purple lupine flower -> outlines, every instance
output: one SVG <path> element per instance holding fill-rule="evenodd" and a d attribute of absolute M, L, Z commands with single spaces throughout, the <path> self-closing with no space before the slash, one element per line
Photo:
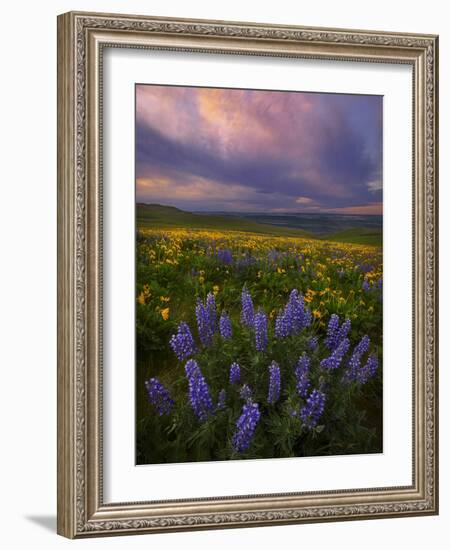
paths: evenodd
<path fill-rule="evenodd" d="M 207 309 L 203 303 L 200 299 L 198 299 L 195 310 L 196 317 L 197 323 L 197 327 L 200 340 L 204 346 L 210 346 L 212 337 L 210 330 L 209 321 L 209 317 Z"/>
<path fill-rule="evenodd" d="M 231 339 L 232 337 L 232 327 L 231 320 L 227 313 L 224 311 L 222 311 L 219 323 L 219 327 L 220 333 L 223 339 Z"/>
<path fill-rule="evenodd" d="M 296 385 L 296 390 L 300 397 L 306 398 L 310 385 L 309 375 L 310 371 L 310 358 L 305 354 L 303 354 L 298 361 L 295 369 Z"/>
<path fill-rule="evenodd" d="M 155 407 L 157 412 L 159 416 L 168 415 L 172 410 L 174 403 L 168 391 L 161 383 L 157 378 L 151 378 L 145 382 L 145 385 L 148 396 L 149 402 Z"/>
<path fill-rule="evenodd" d="M 239 393 L 241 398 L 246 401 L 248 401 L 252 399 L 252 390 L 251 388 L 248 384 L 244 384 L 241 388 Z"/>
<path fill-rule="evenodd" d="M 217 316 L 216 304 L 215 299 L 214 293 L 208 292 L 206 299 L 206 308 L 208 313 L 211 332 L 214 334 L 216 330 Z"/>
<path fill-rule="evenodd" d="M 368 350 L 370 345 L 370 339 L 368 335 L 364 335 L 361 339 L 359 343 L 355 346 L 354 353 L 355 353 L 361 356 L 365 354 Z"/>
<path fill-rule="evenodd" d="M 325 406 L 326 396 L 321 390 L 314 389 L 309 396 L 307 400 L 305 405 L 301 408 L 299 416 L 305 425 L 309 428 L 313 428 L 317 426 L 318 421 L 322 415 L 324 411 Z"/>
<path fill-rule="evenodd" d="M 311 326 L 312 322 L 312 313 L 310 309 L 305 307 L 304 312 L 303 321 L 303 325 L 305 328 Z"/>
<path fill-rule="evenodd" d="M 219 261 L 226 265 L 228 265 L 232 263 L 233 259 L 231 251 L 228 249 L 219 249 L 217 252 L 217 257 Z"/>
<path fill-rule="evenodd" d="M 368 351 L 370 344 L 370 340 L 369 336 L 365 335 L 355 347 L 353 351 L 352 355 L 348 363 L 347 369 L 343 377 L 344 380 L 349 381 L 354 381 L 358 379 L 358 374 L 360 370 L 361 365 L 360 365 L 362 356 Z"/>
<path fill-rule="evenodd" d="M 343 339 L 347 337 L 349 332 L 351 328 L 351 323 L 350 319 L 346 319 L 342 324 L 338 331 L 336 341 L 337 339 L 336 345 L 340 345 L 339 344 Z"/>
<path fill-rule="evenodd" d="M 255 315 L 254 320 L 255 336 L 256 350 L 260 352 L 264 351 L 266 348 L 268 343 L 267 328 L 267 317 L 264 311 L 261 310 Z"/>
<path fill-rule="evenodd" d="M 293 289 L 291 292 L 287 303 L 283 310 L 277 316 L 275 324 L 275 334 L 277 338 L 284 338 L 292 334 L 295 334 L 311 324 L 312 316 L 309 309 L 305 308 L 303 295 L 300 294 L 297 289 Z"/>
<path fill-rule="evenodd" d="M 350 346 L 350 341 L 346 337 L 334 350 L 331 355 L 324 359 L 320 363 L 320 367 L 331 370 L 337 369 L 340 365 L 344 356 L 347 352 Z"/>
<path fill-rule="evenodd" d="M 246 326 L 253 327 L 254 325 L 254 308 L 252 299 L 250 294 L 246 288 L 244 287 L 242 291 L 241 298 L 242 309 L 241 314 L 241 323 Z"/>
<path fill-rule="evenodd" d="M 358 264 L 357 266 L 361 272 L 366 273 L 367 273 L 373 270 L 373 265 L 367 264 Z"/>
<path fill-rule="evenodd" d="M 230 384 L 237 384 L 240 380 L 241 375 L 239 363 L 233 362 L 230 367 L 229 380 Z"/>
<path fill-rule="evenodd" d="M 280 388 L 281 384 L 280 373 L 280 368 L 278 364 L 274 360 L 269 367 L 269 378 L 268 401 L 271 405 L 277 402 L 280 396 Z"/>
<path fill-rule="evenodd" d="M 365 366 L 359 370 L 358 375 L 358 381 L 360 384 L 364 384 L 371 378 L 375 375 L 378 368 L 378 358 L 373 354 L 369 356 L 369 357 Z"/>
<path fill-rule="evenodd" d="M 289 323 L 284 311 L 282 311 L 277 315 L 275 323 L 275 336 L 280 339 L 285 338 L 289 335 Z"/>
<path fill-rule="evenodd" d="M 364 280 L 362 284 L 362 288 L 364 292 L 370 291 L 371 287 L 370 288 L 370 284 L 367 278 L 364 278 Z"/>
<path fill-rule="evenodd" d="M 325 345 L 330 349 L 334 349 L 336 347 L 339 328 L 339 316 L 336 314 L 332 314 L 329 321 L 327 329 L 327 333 L 325 341 Z"/>
<path fill-rule="evenodd" d="M 304 299 L 303 295 L 299 293 L 297 289 L 293 289 L 290 294 L 288 302 L 286 306 L 286 313 L 290 321 L 292 333 L 297 333 L 307 326 L 307 315 L 305 318 L 305 308 Z"/>
<path fill-rule="evenodd" d="M 272 263 L 277 263 L 280 256 L 280 252 L 274 249 L 273 249 L 269 251 L 267 257 L 269 262 Z"/>
<path fill-rule="evenodd" d="M 317 349 L 318 343 L 318 338 L 315 336 L 313 336 L 309 338 L 308 342 L 308 346 L 311 351 L 315 351 Z"/>
<path fill-rule="evenodd" d="M 208 386 L 199 366 L 195 360 L 190 359 L 185 366 L 185 370 L 188 381 L 189 389 L 189 400 L 192 408 L 198 419 L 202 422 L 206 421 L 209 416 L 214 412 L 214 405 L 211 398 Z"/>
<path fill-rule="evenodd" d="M 258 404 L 249 401 L 243 406 L 241 414 L 236 423 L 236 429 L 232 437 L 232 446 L 234 451 L 238 453 L 244 452 L 249 448 L 257 425 L 260 419 L 260 413 Z"/>
<path fill-rule="evenodd" d="M 203 345 L 207 347 L 211 345 L 214 334 L 216 330 L 216 312 L 215 299 L 213 293 L 208 293 L 205 305 L 198 297 L 195 310 L 199 337 Z"/>
<path fill-rule="evenodd" d="M 189 327 L 184 321 L 179 323 L 176 334 L 172 335 L 170 341 L 170 345 L 179 360 L 182 361 L 189 358 L 191 356 L 196 352 L 196 346 Z"/>
<path fill-rule="evenodd" d="M 218 395 L 218 400 L 216 409 L 219 410 L 225 409 L 226 393 L 225 389 L 221 389 Z"/>

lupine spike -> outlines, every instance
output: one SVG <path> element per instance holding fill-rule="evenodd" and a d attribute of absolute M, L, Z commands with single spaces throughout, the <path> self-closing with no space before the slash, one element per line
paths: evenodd
<path fill-rule="evenodd" d="M 185 366 L 185 370 L 188 381 L 189 389 L 189 399 L 192 408 L 199 421 L 204 423 L 214 411 L 214 406 L 210 395 L 209 388 L 199 366 L 195 360 L 190 359 Z"/>
<path fill-rule="evenodd" d="M 144 383 L 146 388 L 149 401 L 156 409 L 159 416 L 168 415 L 173 410 L 174 403 L 167 389 L 163 385 L 157 378 L 151 378 Z"/>
<path fill-rule="evenodd" d="M 321 361 L 320 364 L 321 367 L 326 369 L 333 370 L 337 369 L 340 365 L 344 356 L 347 352 L 350 346 L 350 343 L 348 339 L 349 338 L 345 338 L 332 353 L 331 355 Z"/>
<path fill-rule="evenodd" d="M 232 337 L 232 326 L 230 318 L 226 312 L 222 311 L 219 323 L 219 328 L 221 336 L 224 339 L 231 339 Z"/>
<path fill-rule="evenodd" d="M 318 338 L 315 336 L 311 337 L 310 337 L 308 341 L 308 346 L 311 351 L 315 351 L 317 349 L 318 345 Z"/>
<path fill-rule="evenodd" d="M 264 351 L 267 347 L 268 342 L 267 329 L 267 317 L 264 311 L 260 311 L 255 315 L 254 320 L 255 336 L 256 350 L 260 352 Z"/>
<path fill-rule="evenodd" d="M 236 423 L 236 429 L 232 439 L 232 445 L 234 452 L 241 453 L 249 449 L 257 425 L 260 419 L 260 413 L 258 404 L 248 401 L 244 405 L 240 416 Z"/>
<path fill-rule="evenodd" d="M 233 362 L 230 367 L 230 371 L 229 378 L 230 384 L 235 384 L 239 383 L 241 375 L 239 363 Z"/>
<path fill-rule="evenodd" d="M 309 375 L 310 373 L 310 359 L 305 353 L 298 361 L 295 369 L 296 385 L 296 390 L 300 397 L 306 398 L 310 385 Z"/>
<path fill-rule="evenodd" d="M 252 299 L 250 294 L 246 288 L 244 287 L 242 291 L 241 298 L 242 311 L 241 312 L 241 323 L 246 326 L 253 327 L 254 325 L 254 308 Z"/>
<path fill-rule="evenodd" d="M 268 399 L 268 403 L 273 404 L 278 401 L 280 396 L 281 382 L 280 367 L 274 360 L 269 367 L 269 382 Z"/>
<path fill-rule="evenodd" d="M 228 249 L 219 249 L 217 252 L 217 257 L 220 262 L 226 265 L 230 265 L 233 261 L 232 252 Z"/>
<path fill-rule="evenodd" d="M 241 398 L 246 401 L 248 401 L 252 399 L 252 397 L 253 393 L 251 388 L 248 384 L 244 384 L 241 388 L 239 393 Z"/>
<path fill-rule="evenodd" d="M 206 307 L 208 314 L 210 329 L 211 333 L 214 334 L 216 330 L 217 316 L 215 297 L 213 293 L 209 292 L 206 299 Z"/>
<path fill-rule="evenodd" d="M 325 341 L 325 345 L 330 349 L 334 349 L 336 346 L 338 330 L 339 330 L 339 316 L 336 314 L 332 314 L 329 321 L 327 329 L 327 333 Z"/>
<path fill-rule="evenodd" d="M 181 361 L 186 360 L 196 352 L 196 346 L 189 327 L 183 320 L 178 326 L 177 333 L 171 337 L 170 341 L 170 345 L 177 357 Z"/>
<path fill-rule="evenodd" d="M 350 319 L 346 319 L 342 324 L 338 332 L 336 345 L 340 345 L 339 344 L 343 339 L 347 337 L 349 332 L 350 332 L 351 327 L 351 323 Z"/>
<path fill-rule="evenodd" d="M 361 384 L 365 384 L 370 378 L 374 377 L 378 368 L 378 358 L 373 354 L 369 356 L 369 357 L 364 367 L 359 371 L 358 376 L 358 382 Z"/>
<path fill-rule="evenodd" d="M 216 331 L 216 307 L 214 293 L 208 293 L 205 305 L 199 298 L 197 302 L 195 310 L 199 337 L 202 343 L 205 347 L 209 347 L 212 343 L 213 337 Z"/>
<path fill-rule="evenodd" d="M 297 289 L 293 289 L 291 292 L 287 303 L 283 310 L 277 315 L 275 326 L 275 334 L 277 338 L 284 338 L 290 335 L 299 333 L 303 329 L 311 324 L 312 317 L 311 312 L 308 308 L 305 308 L 303 295 L 299 293 Z"/>
<path fill-rule="evenodd" d="M 360 364 L 362 356 L 368 351 L 370 344 L 370 340 L 369 336 L 365 335 L 355 347 L 353 351 L 352 355 L 350 359 L 345 373 L 343 379 L 349 381 L 354 381 L 358 379 L 359 373 L 361 366 Z"/>
<path fill-rule="evenodd" d="M 306 403 L 302 408 L 300 412 L 299 416 L 302 421 L 308 428 L 312 428 L 316 427 L 319 420 L 323 414 L 325 408 L 326 396 L 324 392 L 318 389 L 314 389 L 309 396 Z"/>

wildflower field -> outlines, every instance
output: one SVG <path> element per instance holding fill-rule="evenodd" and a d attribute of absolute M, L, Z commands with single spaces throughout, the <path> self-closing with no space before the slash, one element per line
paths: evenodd
<path fill-rule="evenodd" d="M 378 246 L 367 246 L 300 237 L 281 236 L 239 231 L 139 227 L 136 239 L 136 337 L 137 353 L 136 460 L 138 464 L 345 454 L 382 452 L 382 249 Z"/>

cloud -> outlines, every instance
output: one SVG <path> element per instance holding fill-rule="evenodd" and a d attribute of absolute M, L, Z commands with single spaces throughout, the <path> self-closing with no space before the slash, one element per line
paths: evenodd
<path fill-rule="evenodd" d="M 214 209 L 255 208 L 265 211 L 301 209 L 355 207 L 369 203 L 374 192 L 381 190 L 381 97 L 371 96 L 221 89 L 169 86 L 138 85 L 136 89 L 136 175 L 141 184 L 137 186 L 137 200 L 158 201 L 180 207 L 188 203 L 200 210 Z M 143 183 L 159 179 L 161 186 L 146 187 Z M 194 186 L 191 191 L 180 189 L 183 180 Z M 222 207 L 220 198 L 207 184 L 222 192 Z M 177 182 L 176 193 L 173 193 L 173 181 Z M 172 183 L 164 187 L 163 178 Z"/>
<path fill-rule="evenodd" d="M 377 180 L 370 181 L 367 183 L 367 187 L 369 191 L 374 192 L 382 190 L 383 187 L 382 184 L 381 180 L 377 179 Z"/>
<path fill-rule="evenodd" d="M 303 205 L 310 205 L 314 203 L 315 202 L 311 199 L 307 197 L 298 197 L 295 202 L 298 204 Z"/>

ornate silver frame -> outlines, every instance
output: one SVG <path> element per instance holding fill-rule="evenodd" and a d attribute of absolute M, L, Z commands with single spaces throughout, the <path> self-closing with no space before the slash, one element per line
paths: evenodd
<path fill-rule="evenodd" d="M 438 235 L 437 190 L 438 36 L 258 24 L 71 12 L 58 17 L 58 533 L 71 538 L 91 536 L 345 520 L 438 514 L 438 409 L 437 358 L 438 287 L 437 269 Z M 413 125 L 414 129 L 413 174 L 414 292 L 413 393 L 414 397 L 413 440 L 413 482 L 412 486 L 367 489 L 154 502 L 104 504 L 102 497 L 102 323 L 101 176 L 101 121 L 102 49 L 106 46 L 227 53 L 410 64 L 413 68 Z"/>

